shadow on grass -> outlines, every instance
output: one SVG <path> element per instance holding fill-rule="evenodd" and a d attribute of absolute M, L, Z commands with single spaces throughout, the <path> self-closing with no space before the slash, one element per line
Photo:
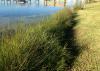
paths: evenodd
<path fill-rule="evenodd" d="M 66 20 L 61 23 L 63 24 L 59 23 L 61 24 L 55 28 L 54 28 L 50 30 L 49 29 L 49 33 L 52 33 L 53 36 L 53 32 L 57 38 L 58 36 L 58 39 L 62 47 L 66 48 L 67 54 L 65 54 L 69 56 L 68 57 L 64 59 L 67 59 L 65 61 L 67 66 L 66 70 L 67 68 L 67 71 L 71 71 L 72 67 L 73 67 L 74 63 L 75 62 L 77 58 L 80 54 L 82 51 L 81 47 L 79 45 L 76 40 L 75 36 L 76 32 L 75 32 L 74 28 L 78 23 L 79 20 L 76 20 L 77 15 L 78 17 L 77 13 L 73 13 L 71 17 L 72 18 L 69 18 L 66 22 Z"/>
<path fill-rule="evenodd" d="M 66 20 L 62 22 L 62 25 L 61 22 L 58 28 L 58 25 L 56 29 L 58 30 L 55 30 L 55 28 L 49 31 L 49 33 L 52 32 L 50 33 L 55 33 L 56 35 L 54 36 L 60 37 L 58 39 L 62 47 L 66 48 L 67 54 L 65 54 L 69 56 L 66 58 L 64 59 L 66 59 L 67 71 L 70 71 L 71 70 L 73 66 L 75 61 L 76 61 L 77 57 L 79 56 L 82 51 L 82 49 L 77 42 L 75 37 L 76 35 L 75 36 L 76 33 L 74 29 L 74 28 L 78 23 L 80 21 L 75 19 L 78 17 L 77 13 L 73 13 L 71 17 L 70 19 L 69 17 L 68 23 Z"/>
<path fill-rule="evenodd" d="M 76 40 L 74 39 L 76 39 L 75 36 L 75 32 L 74 28 L 78 23 L 79 20 L 75 20 L 78 15 L 76 14 L 78 13 L 74 13 L 71 18 L 70 22 L 68 23 L 70 24 L 68 28 L 66 29 L 64 33 L 65 33 L 64 37 L 63 38 L 67 40 L 62 41 L 62 45 L 65 45 L 67 42 L 67 44 L 66 48 L 69 54 L 68 60 L 66 62 L 67 66 L 68 64 L 68 69 L 66 70 L 70 71 L 73 66 L 75 61 L 80 54 L 81 52 L 81 47 L 78 45 Z"/>

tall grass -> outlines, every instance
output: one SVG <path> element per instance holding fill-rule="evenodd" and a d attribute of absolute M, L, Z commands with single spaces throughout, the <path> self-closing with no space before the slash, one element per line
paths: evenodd
<path fill-rule="evenodd" d="M 69 53 L 68 53 L 66 48 L 67 46 L 67 41 L 65 44 L 65 40 L 64 37 L 65 33 L 64 31 L 68 28 L 69 24 L 69 22 L 71 15 L 71 11 L 65 9 L 55 14 L 50 17 L 46 18 L 42 21 L 36 25 L 31 24 L 27 25 L 19 24 L 18 25 L 7 29 L 7 28 L 1 30 L 0 33 L 0 71 L 64 71 L 66 70 L 68 65 L 67 62 L 69 58 Z"/>

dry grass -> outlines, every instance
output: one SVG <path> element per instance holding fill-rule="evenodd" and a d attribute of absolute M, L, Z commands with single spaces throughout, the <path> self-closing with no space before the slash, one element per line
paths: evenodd
<path fill-rule="evenodd" d="M 86 49 L 84 50 L 83 51 L 80 55 L 75 63 L 75 65 L 74 65 L 72 70 L 75 71 L 100 71 L 100 1 L 99 3 L 95 3 L 89 4 L 87 5 L 85 10 L 82 10 L 78 11 L 79 16 L 76 18 L 80 20 L 78 25 L 75 27 L 74 26 L 74 30 L 76 31 L 76 39 L 80 45 L 81 46 Z"/>

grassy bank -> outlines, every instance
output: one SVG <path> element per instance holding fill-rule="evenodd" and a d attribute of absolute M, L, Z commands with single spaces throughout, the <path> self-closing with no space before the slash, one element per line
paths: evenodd
<path fill-rule="evenodd" d="M 99 71 L 100 69 L 100 55 L 99 57 L 100 51 L 100 43 L 99 45 L 100 39 L 99 40 L 100 32 L 100 20 L 99 22 L 100 16 L 100 3 L 90 3 L 92 4 L 87 4 L 85 9 L 83 10 L 78 10 L 77 13 L 73 13 L 69 10 L 68 9 L 64 9 L 49 17 L 45 18 L 41 21 L 38 23 L 28 24 L 26 25 L 22 23 L 16 24 L 18 25 L 13 25 L 0 27 L 0 71 Z"/>
<path fill-rule="evenodd" d="M 55 14 L 50 17 L 47 18 L 39 23 L 40 24 L 35 25 L 29 24 L 31 25 L 26 25 L 18 24 L 15 28 L 15 25 L 13 28 L 13 26 L 9 28 L 10 27 L 6 27 L 2 29 L 1 28 L 0 35 L 0 71 L 64 71 L 71 67 L 68 66 L 71 66 L 74 61 L 74 57 L 73 57 L 75 50 L 73 52 L 72 48 L 70 49 L 69 47 L 73 45 L 71 44 L 74 44 L 74 40 L 73 43 L 72 43 L 68 42 L 70 37 L 70 39 L 74 38 L 73 33 L 73 31 L 72 29 L 74 24 L 75 24 L 74 20 L 71 20 L 72 17 L 73 19 L 71 11 L 65 9 Z M 68 34 L 68 31 L 72 32 L 72 33 Z M 76 47 L 75 49 L 77 50 Z"/>

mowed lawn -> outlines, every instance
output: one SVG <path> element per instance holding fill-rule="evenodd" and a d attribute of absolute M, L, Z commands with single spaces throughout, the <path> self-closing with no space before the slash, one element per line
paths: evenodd
<path fill-rule="evenodd" d="M 79 10 L 78 13 L 78 17 L 76 18 L 78 21 L 78 23 L 74 28 L 76 34 L 75 35 L 76 39 L 80 45 L 83 49 L 82 54 L 81 52 L 78 58 L 77 58 L 72 69 L 72 71 L 100 71 L 100 2 L 96 3 L 94 3 L 88 4 L 86 5 L 86 9 L 82 10 Z"/>

